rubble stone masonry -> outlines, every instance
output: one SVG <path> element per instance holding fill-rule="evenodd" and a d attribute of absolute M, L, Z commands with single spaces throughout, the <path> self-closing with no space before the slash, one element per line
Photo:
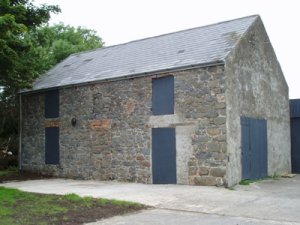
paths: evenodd
<path fill-rule="evenodd" d="M 98 83 L 75 87 L 63 88 L 59 90 L 60 100 L 59 118 L 45 119 L 44 114 L 44 93 L 22 95 L 23 110 L 22 115 L 22 168 L 62 177 L 86 179 L 113 180 L 146 183 L 152 183 L 151 152 L 151 127 L 176 127 L 177 174 L 179 183 L 197 185 L 226 185 L 226 166 L 227 162 L 225 82 L 223 65 L 164 74 L 158 76 L 173 75 L 175 79 L 175 115 L 154 116 L 151 110 L 152 92 L 152 79 L 157 75 L 124 80 Z M 60 165 L 45 165 L 45 127 L 53 127 L 59 127 Z M 70 122 L 73 118 L 77 119 L 75 126 Z"/>

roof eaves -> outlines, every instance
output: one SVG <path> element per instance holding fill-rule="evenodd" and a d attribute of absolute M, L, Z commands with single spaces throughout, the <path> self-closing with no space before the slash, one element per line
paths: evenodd
<path fill-rule="evenodd" d="M 202 68 L 207 67 L 217 66 L 224 65 L 226 61 L 222 60 L 219 60 L 211 62 L 185 66 L 179 67 L 175 67 L 161 70 L 146 72 L 145 73 L 129 74 L 124 76 L 112 78 L 102 79 L 98 80 L 79 83 L 70 84 L 68 85 L 58 86 L 33 90 L 22 90 L 18 93 L 21 95 L 36 93 L 50 90 L 57 89 L 65 88 L 82 86 L 92 84 L 106 82 L 110 82 L 115 81 L 124 80 L 149 76 L 154 75 L 160 75 L 165 73 L 178 72 L 190 69 Z"/>

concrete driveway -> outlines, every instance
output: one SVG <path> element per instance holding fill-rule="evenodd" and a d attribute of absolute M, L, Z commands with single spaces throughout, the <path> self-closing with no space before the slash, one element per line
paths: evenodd
<path fill-rule="evenodd" d="M 168 223 L 177 224 L 263 224 L 300 224 L 300 175 L 293 178 L 282 178 L 279 180 L 265 180 L 260 182 L 254 183 L 249 186 L 236 186 L 233 191 L 223 188 L 195 186 L 171 185 L 148 185 L 132 183 L 126 183 L 95 181 L 89 181 L 57 179 L 41 180 L 18 182 L 13 182 L 4 184 L 0 184 L 1 186 L 17 188 L 25 191 L 41 193 L 53 193 L 58 194 L 75 193 L 82 196 L 104 197 L 105 198 L 127 200 L 142 203 L 156 208 L 131 215 L 116 217 L 91 224 L 164 224 Z"/>

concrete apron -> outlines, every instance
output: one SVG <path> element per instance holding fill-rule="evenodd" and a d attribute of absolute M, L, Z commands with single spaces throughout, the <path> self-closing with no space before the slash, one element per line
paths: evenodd
<path fill-rule="evenodd" d="M 248 186 L 236 186 L 234 191 L 223 188 L 198 186 L 170 185 L 150 185 L 131 183 L 127 183 L 96 181 L 68 180 L 62 179 L 37 180 L 33 181 L 15 182 L 0 184 L 0 186 L 11 187 L 30 192 L 60 194 L 75 193 L 81 196 L 103 197 L 104 198 L 125 200 L 137 202 L 155 207 L 160 209 L 177 210 L 183 212 L 197 212 L 221 216 L 242 217 L 271 221 L 281 221 L 282 223 L 295 222 L 300 222 L 300 175 L 293 178 L 282 178 L 279 180 L 267 180 L 255 183 Z"/>

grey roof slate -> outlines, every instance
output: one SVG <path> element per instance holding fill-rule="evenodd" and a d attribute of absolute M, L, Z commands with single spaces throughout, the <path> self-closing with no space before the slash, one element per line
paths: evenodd
<path fill-rule="evenodd" d="M 256 15 L 206 26 L 181 31 L 122 44 L 98 49 L 77 54 L 73 54 L 50 70 L 43 76 L 35 82 L 32 89 L 26 91 L 35 91 L 63 86 L 76 85 L 84 83 L 113 79 L 119 79 L 128 76 L 137 76 L 142 74 L 187 67 L 208 64 L 218 62 L 223 62 L 228 54 L 251 25 L 259 16 Z"/>

